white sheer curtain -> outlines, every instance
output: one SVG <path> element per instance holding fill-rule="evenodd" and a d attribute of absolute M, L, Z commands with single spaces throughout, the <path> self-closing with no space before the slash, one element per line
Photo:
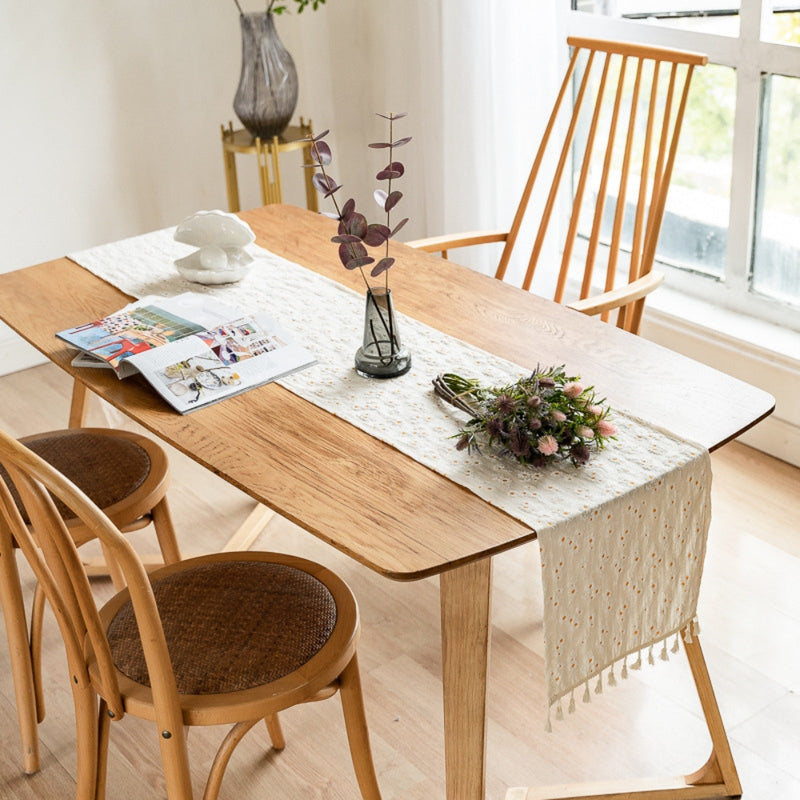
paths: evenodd
<path fill-rule="evenodd" d="M 413 135 L 413 141 L 396 155 L 408 168 L 401 188 L 405 196 L 397 211 L 412 219 L 400 238 L 413 238 L 447 232 L 509 226 L 557 85 L 557 42 L 554 4 L 524 0 L 331 0 L 319 12 L 281 19 L 281 34 L 297 61 L 301 81 L 299 109 L 313 109 L 314 129 L 330 128 L 335 160 L 332 171 L 345 192 L 367 208 L 380 158 L 366 144 L 384 136 L 384 127 L 374 111 L 409 111 L 409 117 L 398 124 L 398 135 Z M 496 254 L 459 254 L 459 261 L 492 272 Z"/>

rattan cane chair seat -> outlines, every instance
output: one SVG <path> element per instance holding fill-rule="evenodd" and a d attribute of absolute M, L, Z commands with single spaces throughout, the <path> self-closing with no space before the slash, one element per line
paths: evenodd
<path fill-rule="evenodd" d="M 328 588 L 313 575 L 288 565 L 265 562 L 238 562 L 205 564 L 152 581 L 153 591 L 164 631 L 179 694 L 215 694 L 249 689 L 277 680 L 298 669 L 316 655 L 328 640 L 336 623 L 336 605 Z M 117 612 L 106 630 L 115 666 L 132 681 L 151 686 L 138 632 L 132 603 L 128 601 Z"/>
<path fill-rule="evenodd" d="M 113 433 L 80 429 L 68 429 L 25 437 L 19 440 L 62 473 L 66 475 L 101 508 L 107 509 L 129 497 L 140 488 L 150 473 L 152 462 L 147 450 L 141 444 L 141 437 L 133 438 L 122 437 Z M 65 520 L 74 519 L 74 514 L 61 501 L 56 500 L 57 508 Z M 15 487 L 11 484 L 12 495 L 23 513 L 23 520 L 29 522 Z M 9 484 L 7 471 L 0 465 L 0 477 Z"/>

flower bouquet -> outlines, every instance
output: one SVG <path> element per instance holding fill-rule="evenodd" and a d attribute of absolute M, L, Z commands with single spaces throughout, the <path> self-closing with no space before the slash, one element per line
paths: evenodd
<path fill-rule="evenodd" d="M 567 377 L 564 366 L 537 369 L 529 376 L 507 386 L 483 388 L 478 380 L 465 378 L 451 373 L 440 374 L 433 382 L 437 394 L 472 417 L 457 435 L 456 449 L 480 452 L 481 445 L 495 448 L 502 455 L 511 455 L 521 463 L 541 467 L 552 461 L 568 459 L 576 466 L 588 463 L 592 452 L 602 450 L 608 438 L 615 438 L 616 426 L 608 419 L 610 411 L 603 400 L 598 400 L 592 388 L 584 388 L 577 377 Z"/>

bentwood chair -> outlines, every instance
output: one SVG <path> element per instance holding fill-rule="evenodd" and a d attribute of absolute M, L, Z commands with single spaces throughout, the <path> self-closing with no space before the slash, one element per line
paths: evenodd
<path fill-rule="evenodd" d="M 121 531 L 132 532 L 153 523 L 164 563 L 178 562 L 181 558 L 166 498 L 170 475 L 167 457 L 162 448 L 146 437 L 126 431 L 100 428 L 73 428 L 24 437 L 20 441 L 74 482 L 98 505 Z M 10 652 L 23 751 L 23 769 L 27 774 L 39 770 L 39 745 L 37 724 L 44 719 L 45 709 L 41 683 L 41 634 L 44 606 L 44 597 L 38 584 L 33 598 L 30 632 L 27 626 L 21 586 L 9 565 L 5 565 L 0 591 Z M 62 504 L 57 503 L 73 541 L 79 546 L 96 537 L 94 531 Z M 0 483 L 7 484 L 26 524 L 30 522 L 18 494 L 0 464 Z M 109 571 L 116 587 L 122 588 L 125 582 L 122 573 L 111 562 Z M 102 571 L 90 562 L 83 567 L 89 571 Z"/>
<path fill-rule="evenodd" d="M 357 780 L 364 800 L 379 800 L 380 796 L 371 755 L 356 655 L 360 626 L 356 600 L 342 580 L 325 568 L 303 559 L 268 553 L 226 553 L 196 557 L 158 569 L 149 575 L 127 539 L 104 513 L 67 478 L 17 441 L 0 431 L 0 460 L 14 482 L 37 536 L 35 541 L 5 483 L 0 484 L 0 559 L 4 581 L 17 581 L 16 562 L 11 556 L 13 537 L 29 562 L 55 614 L 66 649 L 76 716 L 78 758 L 77 793 L 79 800 L 104 799 L 109 728 L 128 714 L 151 720 L 160 745 L 168 799 L 190 800 L 192 793 L 185 726 L 233 724 L 217 751 L 206 785 L 204 800 L 216 800 L 227 764 L 237 744 L 254 725 L 264 718 L 273 746 L 279 750 L 284 743 L 277 713 L 299 703 L 323 699 L 339 691 Z M 126 580 L 127 587 L 98 610 L 74 542 L 57 506 L 60 501 L 101 541 Z"/>
<path fill-rule="evenodd" d="M 627 43 L 570 37 L 567 41 L 573 50 L 568 67 L 509 231 L 476 232 L 431 238 L 409 243 L 417 248 L 446 255 L 450 249 L 494 242 L 505 242 L 495 276 L 504 280 L 522 232 L 530 233 L 532 244 L 521 286 L 530 290 L 538 263 L 560 261 L 553 300 L 607 321 L 615 311 L 617 326 L 638 334 L 646 296 L 663 282 L 663 275 L 652 270 L 690 84 L 694 68 L 707 62 L 706 55 Z"/>

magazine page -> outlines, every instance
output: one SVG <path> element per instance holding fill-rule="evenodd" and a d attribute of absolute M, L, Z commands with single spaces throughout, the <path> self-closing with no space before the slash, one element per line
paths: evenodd
<path fill-rule="evenodd" d="M 171 298 L 152 296 L 144 298 L 105 318 L 57 333 L 56 336 L 82 352 L 73 362 L 77 366 L 98 365 L 92 363 L 92 359 L 115 370 L 121 379 L 136 371 L 130 359 L 138 355 L 201 332 L 239 315 L 236 310 L 206 295 L 188 292 Z"/>
<path fill-rule="evenodd" d="M 294 342 L 275 320 L 265 314 L 257 314 L 219 325 L 171 343 L 168 347 L 146 351 L 131 358 L 131 362 L 161 396 L 180 413 L 185 413 L 271 381 L 316 363 L 314 355 Z"/>

